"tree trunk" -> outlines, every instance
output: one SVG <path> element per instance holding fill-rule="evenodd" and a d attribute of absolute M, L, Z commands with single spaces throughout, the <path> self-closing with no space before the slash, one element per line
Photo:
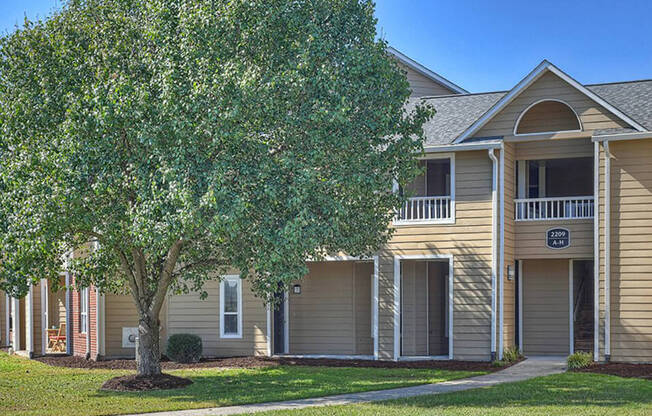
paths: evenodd
<path fill-rule="evenodd" d="M 153 319 L 146 314 L 141 314 L 139 321 L 138 341 L 136 354 L 137 368 L 137 372 L 139 376 L 153 376 L 161 374 L 160 355 L 159 324 L 158 316 Z"/>

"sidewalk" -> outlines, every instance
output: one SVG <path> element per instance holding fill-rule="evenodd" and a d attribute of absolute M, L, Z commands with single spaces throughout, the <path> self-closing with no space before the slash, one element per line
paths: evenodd
<path fill-rule="evenodd" d="M 225 407 L 149 413 L 143 415 L 150 416 L 221 416 L 247 414 L 277 410 L 288 410 L 319 406 L 343 405 L 413 397 L 424 395 L 448 393 L 483 387 L 488 387 L 503 383 L 523 381 L 532 378 L 560 373 L 566 370 L 565 357 L 533 357 L 499 372 L 476 377 L 433 384 L 376 391 L 345 394 L 316 398 L 302 399 L 287 401 L 252 404 Z"/>

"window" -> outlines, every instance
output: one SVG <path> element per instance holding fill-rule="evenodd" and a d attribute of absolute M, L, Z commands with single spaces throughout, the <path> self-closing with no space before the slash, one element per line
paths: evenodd
<path fill-rule="evenodd" d="M 80 312 L 80 332 L 85 334 L 88 330 L 88 303 L 89 289 L 85 288 L 79 292 Z"/>
<path fill-rule="evenodd" d="M 220 334 L 221 338 L 242 338 L 242 279 L 237 275 L 224 276 L 220 284 Z"/>

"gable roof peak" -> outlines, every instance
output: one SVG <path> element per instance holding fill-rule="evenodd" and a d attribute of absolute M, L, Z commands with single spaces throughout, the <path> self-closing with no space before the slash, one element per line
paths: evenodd
<path fill-rule="evenodd" d="M 638 131 L 646 131 L 646 129 L 630 117 L 578 82 L 546 59 L 543 59 L 540 63 L 479 118 L 461 134 L 456 139 L 454 143 L 460 143 L 469 138 L 476 133 L 504 108 L 509 104 L 538 79 L 547 72 L 551 72 L 576 89 L 600 105 L 605 108 Z"/>
<path fill-rule="evenodd" d="M 418 73 L 458 94 L 466 94 L 468 91 L 433 71 L 404 54 L 395 48 L 387 45 L 387 51 L 400 62 Z"/>

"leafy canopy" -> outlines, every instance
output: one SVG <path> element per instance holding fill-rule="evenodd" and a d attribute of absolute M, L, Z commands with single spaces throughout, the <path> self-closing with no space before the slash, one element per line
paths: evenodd
<path fill-rule="evenodd" d="M 407 183 L 418 170 L 412 156 L 421 149 L 422 124 L 431 112 L 421 105 L 408 114 L 404 108 L 410 89 L 403 73 L 386 52 L 386 43 L 376 38 L 373 2 L 365 0 L 267 0 L 263 2 L 206 0 L 74 0 L 43 21 L 31 22 L 0 40 L 0 245 L 0 288 L 14 294 L 25 293 L 28 283 L 47 277 L 56 284 L 67 252 L 87 250 L 87 256 L 75 256 L 70 265 L 81 286 L 96 284 L 103 292 L 130 289 L 142 307 L 170 285 L 175 291 L 201 290 L 202 282 L 231 266 L 251 280 L 255 292 L 269 302 L 273 293 L 306 274 L 306 258 L 320 259 L 325 253 L 370 254 L 387 241 L 393 209 L 400 204 L 400 197 L 392 193 L 392 182 Z"/>

